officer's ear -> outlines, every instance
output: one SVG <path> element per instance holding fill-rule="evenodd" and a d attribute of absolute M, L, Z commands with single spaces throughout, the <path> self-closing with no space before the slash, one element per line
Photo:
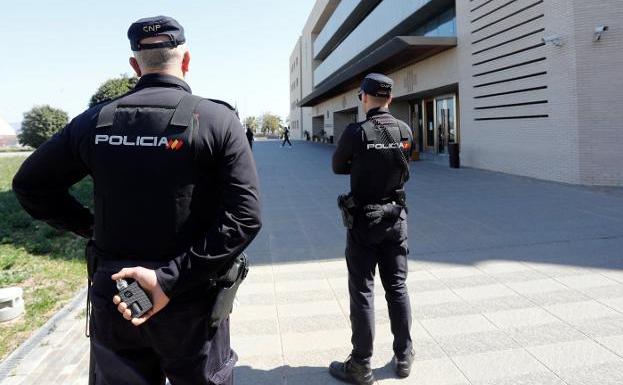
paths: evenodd
<path fill-rule="evenodd" d="M 184 53 L 182 63 L 182 71 L 184 75 L 189 71 L 189 65 L 191 58 L 190 51 L 188 50 L 187 49 Z"/>
<path fill-rule="evenodd" d="M 365 105 L 368 101 L 368 94 L 367 94 L 364 92 L 363 91 L 361 98 L 362 103 Z"/>
<path fill-rule="evenodd" d="M 129 58 L 129 62 L 131 66 L 135 72 L 138 78 L 142 76 L 142 73 L 139 65 L 136 59 L 137 58 L 131 57 Z"/>

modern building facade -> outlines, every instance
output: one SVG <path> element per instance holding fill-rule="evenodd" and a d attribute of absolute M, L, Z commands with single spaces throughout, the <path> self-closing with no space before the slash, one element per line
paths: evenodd
<path fill-rule="evenodd" d="M 420 159 L 445 159 L 449 143 L 458 142 L 461 150 L 461 163 L 466 166 L 573 184 L 623 186 L 623 5 L 620 0 L 323 0 L 317 0 L 290 59 L 291 79 L 291 126 L 296 137 L 325 138 L 336 143 L 347 124 L 364 118 L 357 96 L 358 85 L 365 74 L 376 71 L 388 74 L 395 82 L 392 113 L 412 126 Z"/>

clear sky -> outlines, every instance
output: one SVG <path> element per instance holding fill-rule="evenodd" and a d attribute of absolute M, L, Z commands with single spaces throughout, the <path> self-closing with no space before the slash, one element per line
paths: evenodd
<path fill-rule="evenodd" d="M 0 33 L 4 41 L 0 56 L 0 116 L 10 122 L 21 122 L 24 113 L 34 105 L 48 104 L 66 110 L 72 118 L 85 109 L 90 97 L 101 83 L 107 79 L 124 73 L 133 74 L 127 60 L 131 53 L 126 35 L 129 25 L 139 18 L 163 14 L 176 18 L 183 26 L 192 57 L 190 71 L 186 79 L 195 93 L 204 97 L 222 99 L 238 106 L 243 117 L 269 111 L 284 117 L 289 113 L 289 57 L 315 0 L 185 0 L 181 1 L 143 0 L 122 1 L 118 0 L 22 0 L 3 3 L 0 7 L 1 18 Z"/>

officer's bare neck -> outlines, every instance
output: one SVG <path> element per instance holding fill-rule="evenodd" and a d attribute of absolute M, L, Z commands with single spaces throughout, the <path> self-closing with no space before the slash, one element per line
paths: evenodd
<path fill-rule="evenodd" d="M 388 109 L 390 104 L 391 104 L 392 98 L 391 96 L 387 98 L 383 97 L 378 97 L 370 95 L 364 93 L 362 96 L 362 100 L 364 111 L 366 114 L 371 110 L 377 108 L 383 108 Z"/>
<path fill-rule="evenodd" d="M 146 68 L 145 70 L 141 70 L 141 74 L 137 73 L 138 78 L 139 77 L 144 76 L 149 74 L 153 74 L 168 75 L 176 77 L 182 80 L 186 79 L 185 78 L 185 74 L 183 71 L 174 69 L 154 69 Z"/>
<path fill-rule="evenodd" d="M 185 44 L 174 48 L 159 48 L 134 52 L 134 57 L 130 58 L 129 62 L 138 77 L 150 74 L 157 74 L 173 76 L 183 80 L 189 69 L 190 57 L 190 53 Z M 164 41 L 169 38 L 161 35 L 140 40 L 142 44 L 151 44 Z"/>

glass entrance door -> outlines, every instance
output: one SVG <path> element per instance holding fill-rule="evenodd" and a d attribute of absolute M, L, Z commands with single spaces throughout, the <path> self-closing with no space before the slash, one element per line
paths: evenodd
<path fill-rule="evenodd" d="M 422 139 L 424 135 L 423 134 L 423 115 L 421 109 L 422 104 L 421 101 L 414 101 L 410 106 L 410 124 L 412 131 L 414 143 L 415 146 L 413 150 L 419 152 L 423 147 Z"/>
<path fill-rule="evenodd" d="M 458 141 L 458 135 L 455 116 L 456 112 L 455 107 L 455 98 L 454 94 L 449 96 L 444 96 L 436 98 L 435 103 L 436 107 L 435 122 L 437 138 L 436 149 L 439 154 L 447 154 L 448 143 L 450 143 Z"/>
<path fill-rule="evenodd" d="M 434 152 L 435 148 L 435 99 L 429 99 L 424 101 L 424 121 L 425 125 L 424 134 L 424 148 L 426 152 Z"/>

